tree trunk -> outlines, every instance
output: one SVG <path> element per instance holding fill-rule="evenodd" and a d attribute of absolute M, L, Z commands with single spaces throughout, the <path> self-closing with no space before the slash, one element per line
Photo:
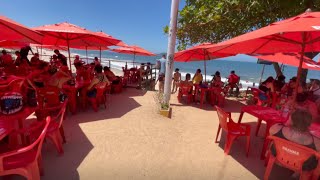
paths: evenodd
<path fill-rule="evenodd" d="M 283 74 L 282 73 L 282 72 L 280 67 L 278 63 L 273 63 L 273 66 L 275 70 L 277 77 Z"/>

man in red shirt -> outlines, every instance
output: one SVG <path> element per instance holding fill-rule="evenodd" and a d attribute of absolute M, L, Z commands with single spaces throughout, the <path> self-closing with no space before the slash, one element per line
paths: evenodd
<path fill-rule="evenodd" d="M 238 84 L 240 80 L 240 78 L 237 74 L 236 76 L 234 69 L 233 72 L 232 70 L 228 78 L 229 94 L 233 93 L 233 89 L 236 88 L 236 93 L 235 95 L 237 96 L 239 92 L 239 89 Z"/>

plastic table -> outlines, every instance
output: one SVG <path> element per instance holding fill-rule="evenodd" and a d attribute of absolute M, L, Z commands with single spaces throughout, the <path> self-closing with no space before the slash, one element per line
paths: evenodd
<path fill-rule="evenodd" d="M 66 84 L 67 85 L 63 85 L 63 89 L 68 96 L 69 100 L 69 105 L 71 113 L 74 114 L 76 113 L 76 104 L 77 95 L 78 91 L 82 91 L 80 90 L 89 85 L 90 85 L 91 81 L 76 81 L 75 85 L 73 86 Z M 85 94 L 85 92 L 83 92 L 79 94 Z"/>
<path fill-rule="evenodd" d="M 267 126 L 266 129 L 265 137 L 267 137 L 269 134 L 269 130 L 271 126 L 277 123 L 284 123 L 286 122 L 288 118 L 283 115 L 282 112 L 281 112 L 269 107 L 266 107 L 254 105 L 249 105 L 251 106 L 244 106 L 242 107 L 238 122 L 239 124 L 241 121 L 244 113 L 247 113 L 258 118 L 258 124 L 256 132 L 256 136 L 257 135 L 261 124 L 261 121 L 265 121 Z"/>

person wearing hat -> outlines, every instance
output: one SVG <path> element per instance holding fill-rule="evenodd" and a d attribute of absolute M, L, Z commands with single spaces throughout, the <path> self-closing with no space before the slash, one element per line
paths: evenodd
<path fill-rule="evenodd" d="M 173 79 L 172 92 L 173 93 L 177 92 L 178 87 L 181 80 L 181 72 L 180 74 L 178 67 L 177 69 L 176 67 L 175 72 L 173 75 Z"/>

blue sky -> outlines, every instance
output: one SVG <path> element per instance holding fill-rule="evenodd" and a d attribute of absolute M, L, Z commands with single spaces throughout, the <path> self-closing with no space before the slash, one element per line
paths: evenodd
<path fill-rule="evenodd" d="M 167 47 L 167 37 L 163 32 L 163 27 L 169 24 L 170 20 L 170 16 L 171 0 L 85 0 L 79 0 L 75 1 L 67 0 L 31 0 L 27 1 L 21 0 L 1 0 L 0 13 L 18 22 L 30 27 L 40 26 L 46 24 L 52 24 L 67 21 L 94 31 L 98 31 L 102 30 L 111 35 L 122 40 L 130 45 L 135 44 L 156 53 L 165 52 Z M 184 5 L 184 0 L 181 0 L 180 5 L 181 9 Z"/>

